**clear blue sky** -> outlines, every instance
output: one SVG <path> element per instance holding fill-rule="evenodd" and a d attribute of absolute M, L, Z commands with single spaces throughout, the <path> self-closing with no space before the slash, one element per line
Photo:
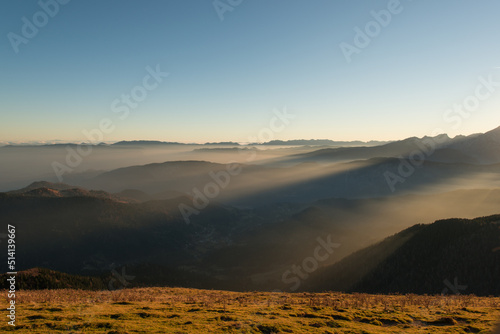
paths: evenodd
<path fill-rule="evenodd" d="M 155 1 L 93 0 L 73 0 L 66 4 L 25 44 L 19 44 L 16 53 L 8 36 L 11 32 L 22 36 L 23 16 L 33 23 L 33 17 L 41 8 L 37 1 L 4 0 L 0 4 L 0 141 L 43 141 L 50 140 L 81 141 L 85 139 L 82 130 L 96 128 L 103 117 L 111 119 L 116 128 L 104 136 L 105 141 L 144 139 L 189 142 L 222 141 L 245 141 L 269 125 L 274 109 L 286 109 L 296 116 L 285 130 L 275 135 L 275 139 L 324 138 L 343 140 L 395 139 L 431 134 L 434 129 L 441 128 L 452 135 L 487 131 L 500 125 L 500 87 L 459 124 L 443 122 L 444 111 L 474 93 L 480 76 L 500 79 L 500 45 L 498 41 L 500 4 L 497 0 L 470 1 L 460 0 L 401 0 L 402 12 L 392 15 L 391 21 L 348 64 L 339 46 L 342 41 L 354 45 L 355 27 L 363 28 L 373 18 L 369 11 L 386 9 L 389 1 L 315 0 L 244 0 L 220 20 L 211 0 L 159 0 Z M 169 74 L 123 121 L 111 108 L 111 103 L 142 83 L 148 67 L 155 68 L 157 64 Z"/>

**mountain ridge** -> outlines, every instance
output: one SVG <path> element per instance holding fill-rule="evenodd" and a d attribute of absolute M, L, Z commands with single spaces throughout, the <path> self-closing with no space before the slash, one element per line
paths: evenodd
<path fill-rule="evenodd" d="M 315 282 L 310 282 L 310 286 L 314 291 L 329 290 L 374 293 L 414 293 L 418 294 L 461 293 L 484 295 L 500 295 L 500 285 L 498 278 L 500 271 L 500 252 L 494 250 L 500 245 L 500 214 L 472 219 L 462 219 L 454 218 L 436 221 L 431 224 L 418 224 L 389 237 L 378 243 L 354 253 L 316 275 Z M 450 283 L 457 280 L 466 285 L 460 285 L 460 291 L 450 291 Z"/>

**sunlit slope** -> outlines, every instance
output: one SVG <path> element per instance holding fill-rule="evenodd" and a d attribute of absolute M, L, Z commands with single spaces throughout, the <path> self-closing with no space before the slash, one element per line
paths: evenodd
<path fill-rule="evenodd" d="M 435 294 L 444 293 L 490 295 L 500 295 L 500 214 L 471 220 L 461 219 L 441 220 L 429 225 L 417 225 L 388 238 L 381 242 L 352 254 L 336 264 L 317 273 L 316 277 L 307 283 L 316 290 L 335 290 L 386 293 L 420 293 Z"/>

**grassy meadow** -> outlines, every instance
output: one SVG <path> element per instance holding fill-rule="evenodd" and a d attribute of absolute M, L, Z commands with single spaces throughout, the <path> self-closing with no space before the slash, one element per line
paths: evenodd
<path fill-rule="evenodd" d="M 259 333 L 396 333 L 490 333 L 500 315 L 500 297 L 480 297 L 464 295 L 438 296 L 346 294 L 340 293 L 285 293 L 251 292 L 245 293 L 177 288 L 135 288 L 110 291 L 55 290 L 26 290 L 17 292 L 17 316 L 15 329 L 7 324 L 6 317 L 0 327 L 0 332 L 13 331 L 17 333 L 99 333 L 115 334 L 136 333 Z M 2 309 L 7 307 L 6 298 L 2 298 Z"/>

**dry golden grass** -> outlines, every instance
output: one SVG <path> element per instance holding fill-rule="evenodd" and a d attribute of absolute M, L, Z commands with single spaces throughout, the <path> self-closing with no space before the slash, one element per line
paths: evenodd
<path fill-rule="evenodd" d="M 346 333 L 491 333 L 495 320 L 500 318 L 500 297 L 393 295 L 382 295 L 327 293 L 310 294 L 306 293 L 270 293 L 262 292 L 244 293 L 176 288 L 137 288 L 111 291 L 49 290 L 17 291 L 17 333 L 105 333 L 111 334 L 126 333 Z M 13 330 L 5 318 L 0 327 L 1 332 Z M 7 298 L 1 298 L 2 309 L 7 307 Z"/>

